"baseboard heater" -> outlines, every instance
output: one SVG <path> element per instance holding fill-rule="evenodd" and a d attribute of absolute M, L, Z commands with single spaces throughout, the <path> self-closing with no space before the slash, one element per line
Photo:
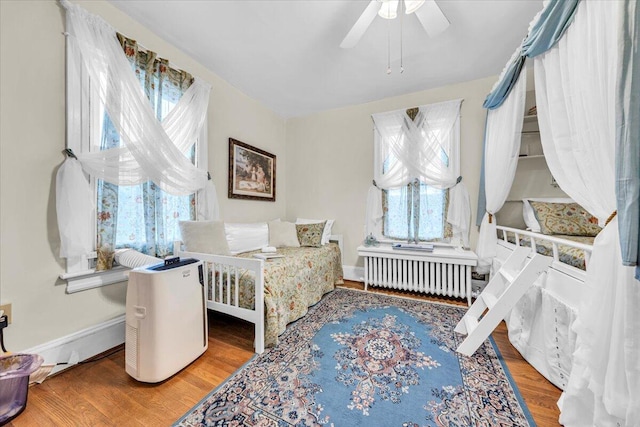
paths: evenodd
<path fill-rule="evenodd" d="M 471 294 L 472 284 L 471 275 L 472 269 L 477 263 L 477 255 L 473 252 L 451 247 L 437 247 L 431 252 L 405 250 L 401 251 L 395 250 L 390 247 L 368 247 L 360 246 L 357 251 L 364 259 L 364 276 L 365 290 L 372 286 L 432 294 L 458 298 L 466 298 L 469 305 L 471 304 Z"/>

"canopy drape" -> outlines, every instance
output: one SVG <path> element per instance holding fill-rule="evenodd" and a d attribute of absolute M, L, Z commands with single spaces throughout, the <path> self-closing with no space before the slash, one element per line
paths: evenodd
<path fill-rule="evenodd" d="M 518 49 L 514 52 L 494 86 L 483 103 L 483 107 L 489 110 L 495 109 L 500 107 L 512 91 L 523 69 L 527 57 L 531 58 L 551 48 L 562 36 L 571 24 L 580 0 L 549 0 L 532 21 L 527 35 Z M 480 227 L 486 208 L 486 201 L 484 171 L 484 158 L 480 181 L 476 223 Z"/>
<path fill-rule="evenodd" d="M 479 238 L 476 250 L 478 257 L 477 272 L 482 273 L 488 273 L 490 269 L 492 258 L 496 257 L 497 232 L 494 214 L 502 208 L 510 190 L 518 163 L 526 93 L 526 73 L 521 73 L 514 88 L 500 108 L 488 110 L 485 134 L 484 169 L 486 209 L 480 228 Z"/>
<path fill-rule="evenodd" d="M 620 14 L 623 20 L 619 26 L 619 75 L 617 91 L 616 128 L 616 185 L 617 205 L 623 265 L 636 266 L 636 279 L 640 280 L 640 92 L 640 51 L 638 47 L 640 43 L 640 7 L 637 1 L 626 0 L 619 3 L 621 9 Z"/>
<path fill-rule="evenodd" d="M 618 29 L 622 18 L 617 3 L 588 1 L 580 4 L 573 24 L 556 46 L 534 60 L 538 114 L 542 144 L 550 171 L 565 192 L 603 223 L 616 209 L 616 111 L 619 62 L 618 53 Z M 633 269 L 622 265 L 618 219 L 614 218 L 595 239 L 592 254 L 587 266 L 586 287 L 591 290 L 591 298 L 580 308 L 574 328 L 577 336 L 572 369 L 567 387 L 560 401 L 561 413 L 560 422 L 566 426 L 603 425 L 632 426 L 640 417 L 640 341 L 637 334 L 640 329 L 640 283 L 633 278 Z"/>
<path fill-rule="evenodd" d="M 487 109 L 499 108 L 509 95 L 516 83 L 524 65 L 526 57 L 532 58 L 544 52 L 554 46 L 572 23 L 576 8 L 581 0 L 549 0 L 543 9 L 532 21 L 528 33 L 521 46 L 508 62 L 500 77 L 484 101 L 483 107 Z"/>
<path fill-rule="evenodd" d="M 638 248 L 640 151 L 639 88 L 640 82 L 638 45 L 640 16 L 636 0 L 619 1 L 550 1 L 531 25 L 529 39 L 523 43 L 523 55 L 534 56 L 538 118 L 544 152 L 550 170 L 562 189 L 602 222 L 607 218 L 614 218 L 596 238 L 588 265 L 585 287 L 592 292 L 591 297 L 579 311 L 574 327 L 577 337 L 572 370 L 567 388 L 560 401 L 562 424 L 569 426 L 635 426 L 640 418 L 640 311 L 640 282 L 634 278 L 634 267 L 638 261 Z M 485 104 L 485 108 L 496 108 L 508 94 L 519 57 L 513 57 Z M 484 175 L 489 175 L 490 159 L 486 159 Z M 532 39 L 543 33 L 549 34 L 538 42 Z"/>
<path fill-rule="evenodd" d="M 501 107 L 487 112 L 487 122 L 485 132 L 484 170 L 486 206 L 486 212 L 482 220 L 476 251 L 478 255 L 478 265 L 475 269 L 480 273 L 488 273 L 491 267 L 491 261 L 496 255 L 496 245 L 498 241 L 496 223 L 494 216 L 502 207 L 509 194 L 518 165 L 518 156 L 520 152 L 520 141 L 522 130 L 522 121 L 527 84 L 527 73 L 521 73 L 513 89 Z"/>

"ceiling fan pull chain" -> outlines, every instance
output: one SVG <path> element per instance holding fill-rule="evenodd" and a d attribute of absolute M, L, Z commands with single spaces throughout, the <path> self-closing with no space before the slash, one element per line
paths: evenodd
<path fill-rule="evenodd" d="M 401 2 L 400 3 L 400 73 L 402 74 L 404 70 L 403 65 L 403 14 L 404 16 L 403 9 L 403 5 L 406 8 L 405 2 L 403 1 Z"/>
<path fill-rule="evenodd" d="M 388 52 L 388 65 L 386 73 L 389 75 L 391 74 L 390 59 L 390 20 L 387 20 L 387 30 Z"/>

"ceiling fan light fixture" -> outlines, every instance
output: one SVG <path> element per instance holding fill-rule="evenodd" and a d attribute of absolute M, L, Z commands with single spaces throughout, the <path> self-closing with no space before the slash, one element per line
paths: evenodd
<path fill-rule="evenodd" d="M 397 16 L 397 11 L 399 0 L 380 0 L 382 4 L 378 13 L 379 16 L 385 19 L 395 19 Z"/>
<path fill-rule="evenodd" d="M 414 12 L 422 6 L 425 2 L 425 0 L 404 0 L 405 10 L 405 14 L 410 14 Z"/>

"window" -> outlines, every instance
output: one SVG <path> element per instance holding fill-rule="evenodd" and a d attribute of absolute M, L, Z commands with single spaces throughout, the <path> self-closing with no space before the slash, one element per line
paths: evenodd
<path fill-rule="evenodd" d="M 178 220 L 196 220 L 197 195 L 193 194 L 186 196 L 174 196 L 163 191 L 150 182 L 135 186 L 120 186 L 91 178 L 91 184 L 94 189 L 95 210 L 88 220 L 95 231 L 95 248 L 132 248 L 153 256 L 164 257 L 172 253 L 172 245 L 178 234 Z M 86 73 L 74 64 L 74 55 L 67 55 L 68 66 L 67 93 L 68 146 L 78 153 L 101 150 L 121 146 L 121 140 Z M 118 35 L 119 40 L 145 95 L 150 102 L 157 118 L 161 120 L 170 112 L 194 80 L 188 73 L 172 68 L 167 60 L 156 57 L 155 53 L 139 48 L 135 41 Z M 88 276 L 96 266 L 97 253 L 78 260 L 68 260 L 67 276 Z M 206 160 L 206 128 L 188 154 L 194 165 Z M 123 280 L 122 275 L 115 271 L 100 278 L 91 278 L 83 289 Z"/>
<path fill-rule="evenodd" d="M 459 172 L 459 114 L 461 99 L 410 109 L 374 114 L 374 153 L 375 180 L 382 191 L 382 211 L 377 217 L 382 219 L 374 233 L 383 239 L 413 241 L 446 241 L 452 237 L 452 227 L 446 220 L 449 204 L 449 188 L 456 185 Z M 372 218 L 377 216 L 372 211 Z"/>
<path fill-rule="evenodd" d="M 172 254 L 172 245 L 178 236 L 178 220 L 196 220 L 195 193 L 188 196 L 173 196 L 156 187 L 155 183 L 149 182 L 136 186 L 119 186 L 98 180 L 96 184 L 97 188 L 97 239 L 99 247 L 114 248 L 132 248 L 152 256 L 163 257 Z M 154 53 L 139 49 L 134 41 L 119 36 L 120 41 L 145 94 L 150 101 L 158 119 L 162 120 L 172 109 L 191 83 L 192 77 L 187 73 L 171 68 L 166 60 L 156 58 Z M 120 137 L 110 120 L 102 105 L 99 114 L 101 119 L 99 149 L 107 149 L 121 146 Z M 191 160 L 195 162 L 195 149 L 191 149 Z"/>
<path fill-rule="evenodd" d="M 414 236 L 418 236 L 418 241 L 429 241 L 440 240 L 451 237 L 451 228 L 445 220 L 449 191 L 438 189 L 415 180 L 413 182 L 402 187 L 383 190 L 383 208 L 384 216 L 382 233 L 384 237 L 400 240 L 415 240 Z"/>

